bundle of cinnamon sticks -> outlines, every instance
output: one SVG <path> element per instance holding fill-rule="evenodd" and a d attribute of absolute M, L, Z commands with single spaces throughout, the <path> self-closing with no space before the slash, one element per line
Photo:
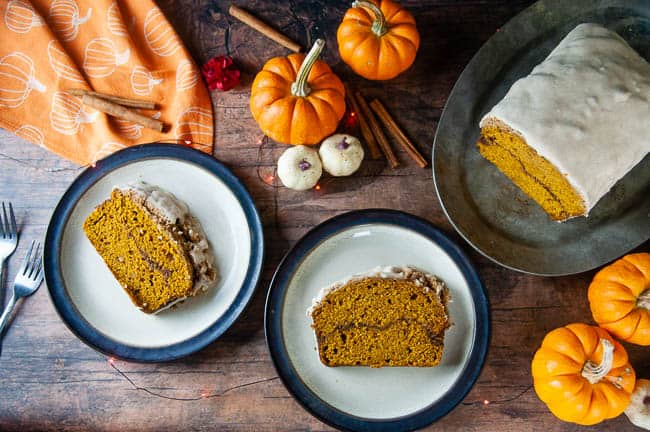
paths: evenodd
<path fill-rule="evenodd" d="M 73 88 L 67 90 L 67 92 L 82 99 L 82 103 L 110 115 L 121 119 L 130 121 L 147 128 L 162 132 L 164 128 L 164 124 L 160 121 L 137 112 L 134 108 L 146 109 L 150 110 L 155 109 L 155 103 L 150 101 L 126 98 L 82 89 Z"/>
<path fill-rule="evenodd" d="M 380 125 L 380 122 L 390 134 L 404 149 L 409 155 L 422 169 L 428 165 L 427 161 L 400 128 L 382 104 L 378 99 L 374 99 L 368 104 L 363 95 L 358 91 L 354 92 L 346 85 L 346 94 L 350 107 L 357 113 L 361 133 L 369 149 L 370 153 L 372 159 L 379 159 L 383 153 L 392 169 L 400 165 L 399 161 L 392 149 L 389 142 Z"/>

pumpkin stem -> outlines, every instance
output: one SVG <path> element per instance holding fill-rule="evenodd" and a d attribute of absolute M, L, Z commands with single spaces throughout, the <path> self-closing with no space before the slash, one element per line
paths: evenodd
<path fill-rule="evenodd" d="M 86 16 L 83 17 L 75 16 L 73 20 L 74 25 L 77 26 L 86 22 L 90 19 L 92 12 L 92 8 L 88 8 Z"/>
<path fill-rule="evenodd" d="M 314 64 L 317 60 L 324 46 L 325 42 L 321 39 L 317 39 L 312 47 L 305 57 L 297 74 L 296 81 L 291 86 L 291 92 L 294 96 L 305 97 L 312 91 L 307 82 L 308 77 Z"/>
<path fill-rule="evenodd" d="M 34 77 L 30 77 L 28 84 L 29 88 L 36 90 L 42 93 L 46 91 L 47 87 L 42 83 L 35 78 Z"/>
<path fill-rule="evenodd" d="M 380 37 L 384 35 L 388 30 L 385 17 L 383 13 L 379 7 L 373 3 L 369 1 L 361 0 L 356 0 L 350 5 L 354 8 L 362 7 L 370 10 L 374 15 L 374 19 L 373 23 L 371 27 L 371 31 L 376 35 Z"/>
<path fill-rule="evenodd" d="M 647 309 L 645 310 L 650 310 L 650 289 L 649 289 L 641 293 L 637 299 L 637 307 Z"/>
<path fill-rule="evenodd" d="M 598 382 L 610 372 L 613 364 L 613 359 L 614 345 L 608 339 L 599 339 L 603 347 L 603 355 L 600 364 L 595 364 L 590 360 L 586 362 L 582 370 L 582 376 L 588 380 L 591 384 L 595 384 Z"/>

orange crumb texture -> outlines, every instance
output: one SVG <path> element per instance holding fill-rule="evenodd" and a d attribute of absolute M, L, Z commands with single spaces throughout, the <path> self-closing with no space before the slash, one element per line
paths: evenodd
<path fill-rule="evenodd" d="M 496 120 L 490 120 L 481 128 L 481 135 L 477 144 L 480 154 L 494 164 L 497 168 L 514 182 L 523 192 L 540 205 L 553 220 L 562 221 L 573 217 L 585 215 L 586 209 L 583 200 L 564 175 L 559 172 L 557 168 L 528 145 L 521 135 L 500 121 Z"/>
<path fill-rule="evenodd" d="M 175 300 L 192 295 L 194 275 L 193 267 L 180 242 L 155 222 L 147 210 L 135 202 L 127 195 L 116 189 L 112 193 L 110 198 L 95 209 L 84 222 L 83 228 L 86 235 L 118 281 L 129 295 L 134 304 L 147 313 L 153 313 Z"/>
<path fill-rule="evenodd" d="M 328 294 L 312 311 L 313 327 L 316 333 L 320 360 L 325 366 L 368 366 L 372 367 L 395 366 L 411 366 L 428 367 L 438 365 L 441 361 L 444 344 L 444 332 L 450 326 L 446 305 L 446 290 L 442 295 L 442 300 L 435 290 L 427 290 L 409 280 L 369 277 L 358 280 L 354 280 Z"/>

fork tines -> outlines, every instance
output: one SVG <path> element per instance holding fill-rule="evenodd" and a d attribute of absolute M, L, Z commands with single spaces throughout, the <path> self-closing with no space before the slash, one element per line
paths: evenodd
<path fill-rule="evenodd" d="M 42 259 L 39 252 L 40 250 L 40 242 L 36 243 L 37 242 L 33 239 L 23 261 L 20 268 L 19 273 L 27 277 L 32 279 L 36 277 L 41 268 L 42 264 Z M 34 248 L 35 243 L 37 248 Z"/>
<path fill-rule="evenodd" d="M 8 203 L 9 213 L 9 218 L 8 216 L 4 200 L 2 203 L 2 214 L 0 217 L 0 237 L 6 239 L 11 239 L 17 237 L 17 227 L 14 213 L 13 208 L 11 202 Z"/>

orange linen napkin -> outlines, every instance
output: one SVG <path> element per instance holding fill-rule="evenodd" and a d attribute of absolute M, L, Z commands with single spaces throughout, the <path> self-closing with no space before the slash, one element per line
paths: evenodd
<path fill-rule="evenodd" d="M 213 135 L 213 116 L 210 98 L 199 71 L 176 33 L 152 0 L 0 0 L 0 126 L 79 164 L 89 164 L 125 146 L 165 139 L 174 139 L 193 142 L 193 146 L 208 153 L 212 153 Z M 152 100 L 158 105 L 156 110 L 142 112 L 164 122 L 167 127 L 163 133 L 146 129 L 134 123 L 114 118 L 83 105 L 80 99 L 64 91 L 71 88 L 82 88 L 124 97 Z"/>

